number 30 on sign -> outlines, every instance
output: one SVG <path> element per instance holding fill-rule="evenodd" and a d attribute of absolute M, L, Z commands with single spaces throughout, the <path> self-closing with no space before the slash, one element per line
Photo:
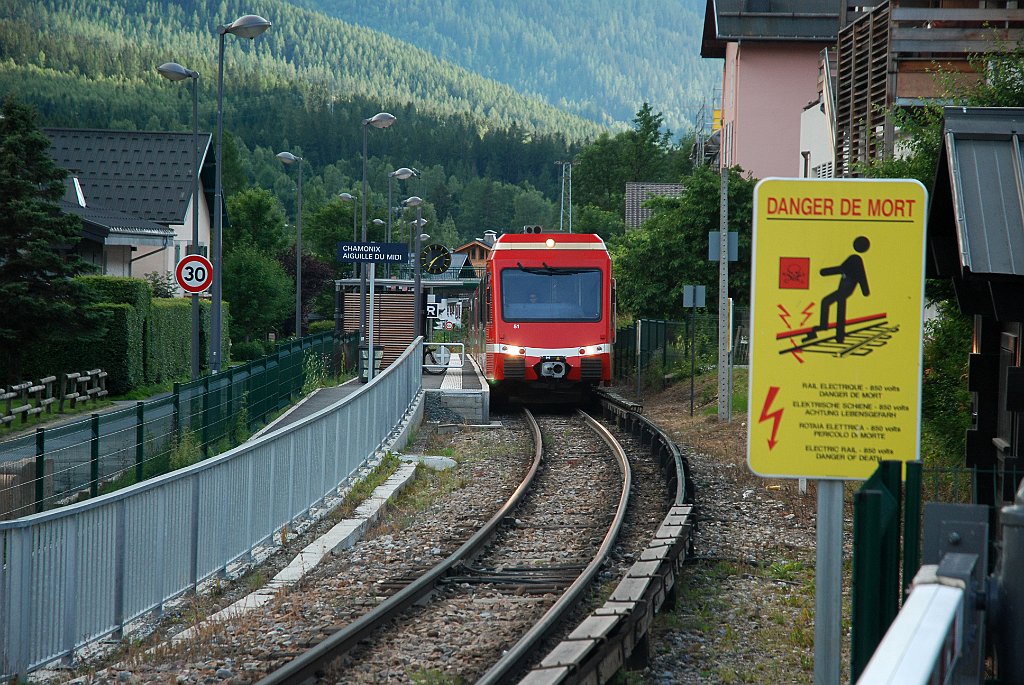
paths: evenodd
<path fill-rule="evenodd" d="M 191 293 L 200 293 L 206 291 L 212 283 L 213 277 L 213 269 L 209 260 L 204 256 L 197 254 L 190 254 L 181 259 L 176 266 L 175 274 L 177 283 L 184 291 Z"/>

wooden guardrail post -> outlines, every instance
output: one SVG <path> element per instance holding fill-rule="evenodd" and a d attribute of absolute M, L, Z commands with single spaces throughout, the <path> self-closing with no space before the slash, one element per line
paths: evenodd
<path fill-rule="evenodd" d="M 76 372 L 68 374 L 62 374 L 61 378 L 59 402 L 59 411 L 63 413 L 66 401 L 70 403 L 70 408 L 75 408 L 79 397 L 78 388 L 78 380 L 82 374 Z"/>

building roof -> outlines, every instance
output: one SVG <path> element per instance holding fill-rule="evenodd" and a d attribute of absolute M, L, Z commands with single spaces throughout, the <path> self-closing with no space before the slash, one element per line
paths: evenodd
<path fill-rule="evenodd" d="M 166 226 L 144 219 L 127 215 L 116 211 L 103 208 L 84 207 L 75 202 L 63 200 L 59 203 L 64 213 L 77 215 L 83 220 L 83 238 L 108 245 L 142 245 L 167 246 L 174 240 L 175 232 Z"/>
<path fill-rule="evenodd" d="M 1022 136 L 1024 132 L 1024 108 L 947 107 L 944 112 L 943 139 L 928 219 L 929 276 L 953 278 L 962 311 L 966 313 L 992 315 L 999 319 L 1024 320 L 1024 304 L 1019 296 L 1024 274 L 1024 192 L 1020 180 L 1024 174 Z"/>
<path fill-rule="evenodd" d="M 193 133 L 84 129 L 47 128 L 43 131 L 52 141 L 50 153 L 57 165 L 68 170 L 72 177 L 77 178 L 87 207 L 98 209 L 103 208 L 164 225 L 180 224 L 184 222 L 192 193 L 191 170 L 193 162 Z M 201 133 L 199 139 L 199 160 L 202 169 L 210 145 L 211 134 Z M 69 204 L 79 205 L 73 186 L 68 188 L 65 199 Z"/>
<path fill-rule="evenodd" d="M 665 183 L 627 182 L 625 196 L 625 222 L 627 229 L 639 228 L 643 222 L 652 217 L 653 211 L 650 207 L 644 206 L 645 202 L 653 197 L 678 197 L 684 192 L 684 186 L 680 184 Z"/>
<path fill-rule="evenodd" d="M 839 3 L 834 0 L 707 0 L 701 50 L 701 56 L 705 58 L 724 58 L 727 43 L 746 41 L 770 42 L 789 41 L 830 43 L 836 40 L 839 28 L 840 12 Z"/>

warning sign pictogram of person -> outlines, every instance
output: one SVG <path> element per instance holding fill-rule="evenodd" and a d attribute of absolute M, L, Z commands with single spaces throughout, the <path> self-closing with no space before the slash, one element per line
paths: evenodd
<path fill-rule="evenodd" d="M 864 263 L 860 255 L 870 248 L 870 240 L 864 236 L 858 236 L 853 243 L 854 252 L 838 266 L 824 268 L 819 271 L 822 276 L 839 275 L 840 279 L 837 289 L 822 298 L 819 324 L 806 335 L 804 340 L 814 340 L 819 332 L 826 331 L 830 329 L 829 318 L 832 305 L 836 306 L 835 325 L 835 339 L 837 343 L 843 343 L 845 339 L 846 323 L 846 303 L 859 287 L 864 298 L 870 294 Z"/>

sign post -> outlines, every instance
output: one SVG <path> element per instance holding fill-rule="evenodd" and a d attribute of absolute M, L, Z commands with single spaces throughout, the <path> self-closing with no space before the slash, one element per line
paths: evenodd
<path fill-rule="evenodd" d="M 818 506 L 815 643 L 815 685 L 838 682 L 841 626 L 842 493 L 844 479 L 868 479 L 880 460 L 919 460 L 926 191 L 915 180 L 870 180 L 764 179 L 755 188 L 752 271 L 750 384 L 749 399 L 748 464 L 752 471 L 766 477 L 817 478 Z"/>
<path fill-rule="evenodd" d="M 337 261 L 342 262 L 369 262 L 369 305 L 367 343 L 368 347 L 367 358 L 367 382 L 372 380 L 376 362 L 374 350 L 373 330 L 374 326 L 373 316 L 375 283 L 375 264 L 380 263 L 404 263 L 408 258 L 408 247 L 403 243 L 349 242 L 338 242 L 336 246 L 337 252 Z"/>

